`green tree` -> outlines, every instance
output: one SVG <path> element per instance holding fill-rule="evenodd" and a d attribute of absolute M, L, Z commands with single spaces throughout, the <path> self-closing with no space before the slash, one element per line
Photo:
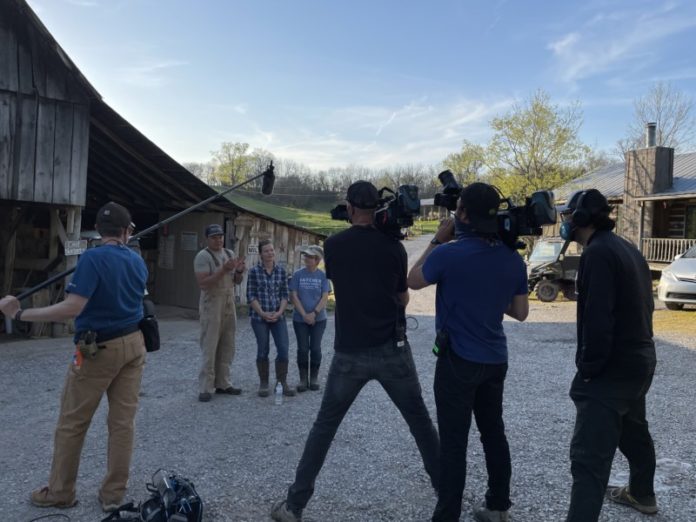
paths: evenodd
<path fill-rule="evenodd" d="M 503 116 L 494 118 L 490 123 L 494 133 L 487 150 L 486 162 L 490 169 L 491 181 L 504 191 L 506 195 L 519 197 L 535 191 L 554 188 L 586 172 L 585 161 L 591 153 L 591 149 L 581 142 L 577 134 L 582 123 L 582 112 L 578 101 L 565 108 L 552 104 L 549 96 L 544 90 L 539 90 L 522 103 L 515 104 L 511 110 Z"/>
<path fill-rule="evenodd" d="M 460 184 L 466 185 L 476 181 L 480 181 L 485 164 L 486 158 L 486 150 L 483 146 L 464 140 L 461 150 L 458 152 L 449 154 L 443 162 L 443 167 L 452 171 Z"/>
<path fill-rule="evenodd" d="M 251 175 L 262 171 L 267 167 L 269 162 L 273 159 L 273 155 L 269 152 L 262 149 L 256 149 L 250 150 L 249 143 L 233 142 L 223 142 L 219 150 L 212 152 L 213 158 L 213 171 L 210 177 L 211 183 L 222 185 L 230 185 L 238 183 L 242 181 Z"/>

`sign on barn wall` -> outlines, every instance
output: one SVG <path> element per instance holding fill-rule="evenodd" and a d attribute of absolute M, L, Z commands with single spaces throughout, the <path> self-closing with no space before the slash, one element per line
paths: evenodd
<path fill-rule="evenodd" d="M 87 248 L 87 240 L 66 240 L 64 246 L 65 256 L 74 256 L 79 255 L 85 252 Z"/>

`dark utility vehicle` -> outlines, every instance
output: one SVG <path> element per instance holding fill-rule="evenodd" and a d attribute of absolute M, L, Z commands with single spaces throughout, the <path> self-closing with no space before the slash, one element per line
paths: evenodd
<path fill-rule="evenodd" d="M 579 244 L 572 242 L 566 245 L 564 240 L 556 237 L 539 239 L 535 244 L 532 252 L 527 262 L 528 266 L 528 277 L 529 293 L 536 291 L 537 298 L 543 302 L 553 302 L 561 292 L 568 300 L 576 300 L 575 280 L 580 258 Z"/>

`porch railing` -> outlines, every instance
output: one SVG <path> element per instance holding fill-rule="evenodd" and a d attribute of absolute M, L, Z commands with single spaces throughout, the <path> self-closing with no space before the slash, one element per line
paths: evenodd
<path fill-rule="evenodd" d="M 682 239 L 660 238 L 643 238 L 641 241 L 641 250 L 643 254 L 648 262 L 666 263 L 670 263 L 674 260 L 675 256 L 682 254 L 688 249 L 696 243 L 696 239 Z"/>

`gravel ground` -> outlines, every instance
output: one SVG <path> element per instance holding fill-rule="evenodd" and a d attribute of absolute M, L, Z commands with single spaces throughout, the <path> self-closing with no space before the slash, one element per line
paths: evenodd
<path fill-rule="evenodd" d="M 149 356 L 143 380 L 129 495 L 138 501 L 146 498 L 145 482 L 159 467 L 171 470 L 193 480 L 204 502 L 207 521 L 266 522 L 272 502 L 284 495 L 302 451 L 304 442 L 321 400 L 321 392 L 307 392 L 276 406 L 272 400 L 256 397 L 255 344 L 247 318 L 240 318 L 233 380 L 245 390 L 241 397 L 216 396 L 210 404 L 197 403 L 196 380 L 199 360 L 197 323 L 188 311 L 162 310 L 163 349 Z M 512 515 L 516 522 L 562 521 L 567 508 L 570 486 L 568 450 L 574 419 L 574 406 L 566 394 L 573 374 L 575 305 L 566 301 L 547 304 L 534 302 L 527 323 L 505 322 L 511 351 L 505 403 L 507 431 L 513 457 Z M 402 419 L 379 385 L 371 382 L 361 393 L 340 428 L 317 483 L 317 490 L 305 513 L 308 521 L 428 521 L 436 502 L 415 445 Z M 63 379 L 72 351 L 68 338 L 5 342 L 0 347 L 3 362 L 0 366 L 0 490 L 4 492 L 3 520 L 26 521 L 55 511 L 33 508 L 27 501 L 30 490 L 45 484 L 50 466 L 52 440 Z M 658 370 L 648 400 L 648 414 L 659 460 L 656 484 L 661 512 L 650 521 L 696 521 L 696 448 L 693 437 L 696 427 L 693 381 L 696 370 L 693 336 L 671 336 L 658 339 Z M 105 467 L 105 404 L 101 405 L 87 434 L 78 481 L 79 506 L 63 512 L 74 521 L 96 521 L 102 518 L 96 495 Z M 432 383 L 435 360 L 430 351 L 433 334 L 433 290 L 413 293 L 409 309 L 419 326 L 409 333 L 427 404 L 435 417 Z M 470 507 L 484 496 L 486 476 L 481 446 L 474 427 L 470 442 L 468 482 L 465 490 L 462 520 L 469 520 Z M 631 521 L 645 518 L 621 506 L 605 505 L 601 521 Z M 325 363 L 320 376 L 323 382 L 332 351 L 333 323 L 331 318 L 325 336 Z M 622 457 L 616 457 L 612 481 L 625 483 L 628 467 Z M 429 238 L 420 238 L 406 243 L 412 257 L 421 251 Z M 296 351 L 291 332 L 291 355 Z M 292 382 L 298 377 L 293 367 Z"/>

